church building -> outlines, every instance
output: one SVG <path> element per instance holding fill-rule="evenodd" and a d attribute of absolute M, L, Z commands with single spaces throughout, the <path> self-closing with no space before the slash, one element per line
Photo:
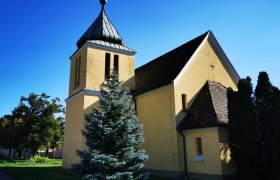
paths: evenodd
<path fill-rule="evenodd" d="M 180 178 L 188 177 L 199 179 L 227 179 L 233 176 L 236 170 L 234 162 L 231 158 L 227 140 L 228 111 L 227 106 L 227 87 L 237 90 L 237 84 L 239 80 L 239 76 L 211 31 L 206 32 L 184 44 L 135 69 L 134 64 L 134 59 L 136 52 L 127 46 L 122 38 L 107 16 L 105 10 L 106 0 L 100 0 L 102 7 L 99 15 L 77 42 L 78 48 L 70 58 L 71 65 L 69 89 L 69 96 L 66 100 L 66 116 L 63 153 L 63 170 L 70 170 L 72 164 L 79 163 L 80 159 L 76 154 L 76 149 L 86 150 L 85 140 L 81 133 L 84 125 L 84 115 L 90 112 L 93 108 L 97 108 L 99 99 L 100 86 L 113 68 L 117 70 L 119 80 L 123 85 L 133 90 L 137 115 L 143 126 L 145 141 L 143 147 L 150 158 L 145 164 L 145 169 L 152 174 L 169 177 Z"/>

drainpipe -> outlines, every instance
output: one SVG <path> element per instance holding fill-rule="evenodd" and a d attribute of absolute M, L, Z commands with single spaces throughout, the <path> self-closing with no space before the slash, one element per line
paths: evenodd
<path fill-rule="evenodd" d="M 131 92 L 134 102 L 135 113 L 137 116 L 137 104 L 135 92 L 134 90 L 131 90 Z"/>
<path fill-rule="evenodd" d="M 187 164 L 187 160 L 186 147 L 185 136 L 182 132 L 182 130 L 180 130 L 180 133 L 183 138 L 183 145 L 184 159 L 184 165 L 185 173 L 188 180 L 188 173 Z"/>

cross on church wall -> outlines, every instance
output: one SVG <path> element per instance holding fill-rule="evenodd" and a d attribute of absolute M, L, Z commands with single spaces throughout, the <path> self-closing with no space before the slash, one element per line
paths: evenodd
<path fill-rule="evenodd" d="M 214 70 L 214 66 L 215 67 L 211 61 L 210 68 L 211 66 L 212 70 Z"/>

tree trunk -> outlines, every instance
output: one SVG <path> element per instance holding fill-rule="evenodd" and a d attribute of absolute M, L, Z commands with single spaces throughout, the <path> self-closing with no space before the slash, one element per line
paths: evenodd
<path fill-rule="evenodd" d="M 8 151 L 8 155 L 7 158 L 10 159 L 11 155 L 11 149 L 9 147 Z"/>
<path fill-rule="evenodd" d="M 37 150 L 34 150 L 33 148 L 32 153 L 33 158 L 36 154 Z"/>
<path fill-rule="evenodd" d="M 21 153 L 21 158 L 24 159 L 25 159 L 25 150 L 22 150 Z"/>
<path fill-rule="evenodd" d="M 49 148 L 47 147 L 45 152 L 45 156 L 48 157 L 49 153 Z"/>
<path fill-rule="evenodd" d="M 8 158 L 9 156 L 9 149 L 5 149 L 5 158 Z"/>
<path fill-rule="evenodd" d="M 55 159 L 55 154 L 56 156 L 55 152 L 56 148 L 51 149 L 53 150 L 53 159 Z"/>
<path fill-rule="evenodd" d="M 13 151 L 12 147 L 10 150 L 9 148 L 9 159 L 12 159 Z"/>
<path fill-rule="evenodd" d="M 17 149 L 18 154 L 18 158 L 22 158 L 22 150 L 21 149 Z"/>

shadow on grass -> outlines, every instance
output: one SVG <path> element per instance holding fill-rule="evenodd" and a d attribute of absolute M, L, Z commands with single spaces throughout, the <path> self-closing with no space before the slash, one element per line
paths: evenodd
<path fill-rule="evenodd" d="M 6 174 L 12 178 L 14 180 L 62 180 L 77 180 L 80 178 L 63 174 L 61 170 L 61 166 L 40 167 L 7 167 L 3 166 L 1 167 L 0 168 L 0 172 L 2 172 Z M 150 175 L 149 180 L 169 180 L 169 178 L 165 178 L 156 176 L 151 176 Z"/>
<path fill-rule="evenodd" d="M 39 180 L 37 179 L 44 180 L 76 180 L 79 178 L 75 177 L 66 175 L 61 172 L 61 166 L 54 166 L 50 167 L 2 167 L 1 166 L 0 171 L 3 172 L 8 175 L 15 180 Z"/>

